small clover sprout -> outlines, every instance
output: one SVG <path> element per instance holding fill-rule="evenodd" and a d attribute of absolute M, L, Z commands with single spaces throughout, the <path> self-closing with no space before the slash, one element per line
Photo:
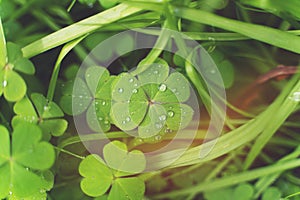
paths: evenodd
<path fill-rule="evenodd" d="M 54 164 L 55 158 L 55 154 L 53 146 L 46 141 L 41 141 L 42 133 L 39 127 L 29 123 L 23 122 L 14 127 L 14 130 L 12 134 L 12 139 L 10 139 L 10 135 L 6 128 L 0 125 L 0 175 L 1 179 L 0 184 L 0 199 L 2 199 L 11 196 L 17 199 L 21 199 L 32 196 L 36 196 L 39 192 L 44 192 L 52 187 L 53 183 L 53 176 L 50 171 L 46 171 Z"/>
<path fill-rule="evenodd" d="M 14 111 L 17 115 L 13 117 L 12 124 L 14 127 L 20 123 L 24 121 L 35 124 L 39 125 L 43 132 L 43 139 L 48 140 L 50 139 L 51 135 L 56 136 L 60 136 L 64 133 L 67 128 L 68 123 L 65 119 L 61 119 L 64 115 L 60 108 L 54 102 L 50 102 L 42 95 L 34 92 L 31 96 L 32 102 L 26 97 L 19 101 L 14 105 Z"/>
<path fill-rule="evenodd" d="M 141 172 L 145 169 L 146 161 L 143 153 L 137 150 L 135 150 L 128 152 L 126 144 L 119 141 L 114 141 L 109 143 L 104 147 L 103 152 L 104 157 L 105 161 L 101 159 L 98 155 L 90 155 L 83 160 L 79 166 L 79 170 L 80 174 L 84 177 L 81 183 L 81 187 L 84 193 L 90 196 L 94 197 L 98 197 L 103 195 L 110 189 L 108 200 L 123 199 L 130 199 L 135 200 L 142 199 L 143 195 L 145 191 L 145 186 L 144 182 L 140 179 L 136 177 L 126 177 L 129 175 L 133 175 Z"/>
<path fill-rule="evenodd" d="M 193 109 L 183 102 L 187 101 L 190 95 L 190 90 L 188 81 L 180 72 L 174 72 L 169 75 L 169 65 L 164 61 L 159 59 L 158 63 L 151 65 L 143 72 L 136 77 L 131 75 L 130 73 L 123 73 L 118 76 L 113 83 L 112 98 L 113 103 L 111 111 L 111 117 L 115 125 L 122 130 L 132 130 L 136 128 L 138 129 L 138 133 L 141 138 L 150 138 L 157 135 L 162 135 L 170 129 L 173 130 L 177 130 L 185 128 L 190 122 L 193 116 Z"/>
<path fill-rule="evenodd" d="M 0 66 L 0 96 L 3 94 L 6 100 L 13 102 L 17 101 L 23 98 L 26 92 L 26 84 L 24 80 L 22 78 L 16 71 L 31 75 L 35 73 L 35 69 L 32 63 L 28 59 L 24 58 L 23 57 L 20 47 L 10 42 L 6 44 L 7 52 L 6 62 Z"/>

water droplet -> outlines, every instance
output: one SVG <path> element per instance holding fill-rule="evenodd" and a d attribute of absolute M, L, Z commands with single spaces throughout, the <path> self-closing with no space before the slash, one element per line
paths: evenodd
<path fill-rule="evenodd" d="M 130 78 L 129 81 L 131 84 L 133 82 L 133 78 Z"/>
<path fill-rule="evenodd" d="M 100 103 L 97 101 L 94 103 L 97 105 Z"/>
<path fill-rule="evenodd" d="M 158 74 L 158 71 L 156 70 L 152 73 L 157 74 Z"/>
<path fill-rule="evenodd" d="M 158 141 L 159 139 L 160 141 L 162 137 L 159 135 L 157 135 L 157 137 L 156 135 L 154 139 Z"/>
<path fill-rule="evenodd" d="M 104 124 L 108 124 L 109 123 L 107 119 L 106 121 L 105 119 Z"/>
<path fill-rule="evenodd" d="M 210 70 L 211 75 L 212 74 L 215 74 L 217 72 L 215 71 L 217 70 L 214 69 Z"/>
<path fill-rule="evenodd" d="M 300 91 L 296 91 L 298 92 L 294 92 L 292 96 L 288 98 L 296 102 L 300 102 Z"/>
<path fill-rule="evenodd" d="M 132 89 L 134 90 L 131 92 L 136 93 L 139 91 L 137 89 Z"/>
<path fill-rule="evenodd" d="M 215 39 L 212 37 L 208 37 L 208 40 L 214 41 Z"/>
<path fill-rule="evenodd" d="M 12 195 L 12 191 L 9 191 L 9 195 Z"/>
<path fill-rule="evenodd" d="M 83 98 L 82 94 L 81 96 L 80 94 L 79 98 Z"/>
<path fill-rule="evenodd" d="M 123 122 L 122 120 L 122 124 L 126 124 L 126 123 L 125 119 Z"/>
<path fill-rule="evenodd" d="M 106 103 L 104 100 L 102 103 L 103 106 L 107 104 Z"/>
<path fill-rule="evenodd" d="M 135 82 L 134 87 L 137 87 L 139 85 L 136 83 Z"/>
<path fill-rule="evenodd" d="M 163 92 L 166 91 L 167 87 L 165 84 L 161 84 L 159 87 L 159 90 Z"/>
<path fill-rule="evenodd" d="M 160 123 L 156 123 L 155 125 L 157 129 L 158 129 L 162 128 L 162 124 Z"/>
<path fill-rule="evenodd" d="M 45 106 L 43 107 L 44 111 L 45 111 L 49 110 L 49 106 Z"/>
<path fill-rule="evenodd" d="M 175 93 L 177 90 L 175 88 L 171 90 L 171 91 Z"/>
<path fill-rule="evenodd" d="M 172 111 L 168 111 L 168 115 L 169 117 L 173 117 L 174 116 L 174 112 Z"/>
<path fill-rule="evenodd" d="M 128 123 L 129 121 L 130 123 L 131 119 L 130 117 L 126 117 L 125 119 Z"/>
<path fill-rule="evenodd" d="M 7 81 L 5 79 L 2 84 L 4 88 L 5 87 L 7 86 Z"/>
<path fill-rule="evenodd" d="M 120 93 L 121 93 L 125 90 L 123 88 L 119 88 L 118 91 Z"/>
<path fill-rule="evenodd" d="M 165 128 L 165 133 L 172 133 L 172 130 L 168 128 L 166 130 Z"/>
<path fill-rule="evenodd" d="M 27 170 L 25 171 L 29 171 L 29 168 L 28 167 L 24 168 Z"/>
<path fill-rule="evenodd" d="M 160 116 L 159 117 L 160 122 L 161 121 L 165 121 L 166 119 L 166 115 L 162 115 Z"/>

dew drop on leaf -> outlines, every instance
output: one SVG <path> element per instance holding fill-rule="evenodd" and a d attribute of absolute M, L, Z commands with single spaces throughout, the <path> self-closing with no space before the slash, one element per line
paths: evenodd
<path fill-rule="evenodd" d="M 167 87 L 165 84 L 161 84 L 159 87 L 159 90 L 163 92 L 166 91 Z"/>
<path fill-rule="evenodd" d="M 129 83 L 132 83 L 133 82 L 133 78 L 130 78 L 129 81 Z"/>
<path fill-rule="evenodd" d="M 300 102 L 300 92 L 298 91 L 299 92 L 294 92 L 292 96 L 288 98 L 296 102 Z"/>
<path fill-rule="evenodd" d="M 103 106 L 107 104 L 106 103 L 104 100 L 102 103 Z"/>
<path fill-rule="evenodd" d="M 160 116 L 159 117 L 160 122 L 161 121 L 165 121 L 166 119 L 166 115 L 162 115 Z"/>
<path fill-rule="evenodd" d="M 134 90 L 131 92 L 136 93 L 139 91 L 137 89 L 132 89 Z"/>
<path fill-rule="evenodd" d="M 45 106 L 43 107 L 44 111 L 48 111 L 49 109 L 49 107 L 47 106 Z"/>
<path fill-rule="evenodd" d="M 157 74 L 158 74 L 158 71 L 156 70 L 152 73 Z"/>
<path fill-rule="evenodd" d="M 168 115 L 169 117 L 173 117 L 174 116 L 174 112 L 172 111 L 168 111 Z"/>
<path fill-rule="evenodd" d="M 155 140 L 158 140 L 156 141 L 161 140 L 161 136 L 160 135 L 156 135 L 158 136 L 155 136 Z"/>
<path fill-rule="evenodd" d="M 5 79 L 2 84 L 3 87 L 6 87 L 7 85 L 7 81 Z"/>
<path fill-rule="evenodd" d="M 119 93 L 123 93 L 124 89 L 123 88 L 119 88 L 118 91 Z"/>
<path fill-rule="evenodd" d="M 107 119 L 106 121 L 105 119 L 104 124 L 108 124 L 109 123 Z"/>
<path fill-rule="evenodd" d="M 126 117 L 125 119 L 128 123 L 129 121 L 130 123 L 131 119 L 130 117 Z"/>
<path fill-rule="evenodd" d="M 126 123 L 125 119 L 123 122 L 122 120 L 122 124 L 126 124 Z"/>
<path fill-rule="evenodd" d="M 216 72 L 215 68 L 214 70 L 213 68 L 210 72 L 211 74 L 215 74 Z"/>
<path fill-rule="evenodd" d="M 155 125 L 157 129 L 158 129 L 162 128 L 162 124 L 160 123 L 156 123 Z"/>

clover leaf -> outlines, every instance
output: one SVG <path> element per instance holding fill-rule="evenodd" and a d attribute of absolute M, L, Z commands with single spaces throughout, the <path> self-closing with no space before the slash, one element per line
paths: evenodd
<path fill-rule="evenodd" d="M 24 121 L 35 124 L 39 125 L 43 132 L 43 137 L 46 141 L 50 139 L 50 134 L 54 136 L 60 136 L 66 131 L 68 123 L 65 119 L 61 119 L 64 115 L 63 113 L 56 103 L 51 101 L 50 102 L 42 95 L 34 92 L 31 96 L 32 102 L 26 97 L 19 101 L 14 105 L 14 111 L 17 115 L 12 119 L 12 125 L 15 126 Z"/>
<path fill-rule="evenodd" d="M 0 198 L 2 199 L 9 196 L 19 197 L 16 199 L 24 198 L 36 194 L 42 190 L 48 190 L 51 185 L 48 177 L 51 177 L 50 172 L 43 172 L 51 167 L 55 160 L 55 153 L 52 145 L 45 141 L 41 141 L 42 133 L 38 126 L 28 123 L 19 123 L 14 129 L 12 135 L 12 139 L 10 139 L 10 135 L 6 128 L 0 125 L 0 175 L 1 179 L 0 186 Z M 44 177 L 45 173 L 49 174 Z"/>
<path fill-rule="evenodd" d="M 132 130 L 138 127 L 138 133 L 141 138 L 149 138 L 158 135 L 163 135 L 168 129 L 177 130 L 185 128 L 193 118 L 193 109 L 183 102 L 188 100 L 190 93 L 188 80 L 179 72 L 174 72 L 169 75 L 169 67 L 167 63 L 160 59 L 156 64 L 151 65 L 144 71 L 136 77 L 131 75 L 130 73 L 121 73 L 115 80 L 112 87 L 112 99 L 113 103 L 111 111 L 111 117 L 115 125 L 122 130 Z"/>
<path fill-rule="evenodd" d="M 136 177 L 123 177 L 126 176 L 131 175 L 139 173 L 145 169 L 146 160 L 143 153 L 137 150 L 134 150 L 128 153 L 126 144 L 119 141 L 113 141 L 104 146 L 103 153 L 105 161 L 97 155 L 90 155 L 83 160 L 79 166 L 79 170 L 80 174 L 84 177 L 81 183 L 81 187 L 84 193 L 90 196 L 95 197 L 102 196 L 111 188 L 108 196 L 108 200 L 121 199 L 131 199 L 133 200 L 142 198 L 145 191 L 145 187 L 144 182 L 140 179 Z"/>
<path fill-rule="evenodd" d="M 111 105 L 111 85 L 115 77 L 114 76 L 110 76 L 109 71 L 105 68 L 97 66 L 92 66 L 87 69 L 85 73 L 85 81 L 80 78 L 76 78 L 74 82 L 69 82 L 63 85 L 62 91 L 63 95 L 60 101 L 60 104 L 63 110 L 68 114 L 78 115 L 86 111 L 87 122 L 92 130 L 97 131 L 101 130 L 104 132 L 110 130 L 111 125 L 109 116 Z"/>
<path fill-rule="evenodd" d="M 20 47 L 10 42 L 6 44 L 7 52 L 6 62 L 4 65 L 0 66 L 0 96 L 3 94 L 6 100 L 14 102 L 19 100 L 22 99 L 26 92 L 26 84 L 22 77 L 16 72 L 14 71 L 22 72 L 22 73 L 31 75 L 35 73 L 35 69 L 32 63 L 28 59 L 24 58 L 23 57 L 22 52 Z"/>

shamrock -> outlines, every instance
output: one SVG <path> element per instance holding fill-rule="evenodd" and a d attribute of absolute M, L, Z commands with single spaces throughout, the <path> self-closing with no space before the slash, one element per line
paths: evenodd
<path fill-rule="evenodd" d="M 92 130 L 97 131 L 101 130 L 105 132 L 109 130 L 111 126 L 109 116 L 111 104 L 111 85 L 115 77 L 110 75 L 108 70 L 102 67 L 96 66 L 92 66 L 87 69 L 84 76 L 86 81 L 80 78 L 76 78 L 75 81 L 71 82 L 70 81 L 63 85 L 62 90 L 63 97 L 60 100 L 60 104 L 63 110 L 68 114 L 78 115 L 82 113 L 87 110 L 86 114 L 87 122 Z"/>
<path fill-rule="evenodd" d="M 6 128 L 0 125 L 0 175 L 1 179 L 0 184 L 0 199 L 2 199 L 9 196 L 16 197 L 16 199 L 24 198 L 30 196 L 34 196 L 42 190 L 50 190 L 52 179 L 51 172 L 47 171 L 53 164 L 55 160 L 55 153 L 52 145 L 45 141 L 41 141 L 42 133 L 39 127 L 33 124 L 23 122 L 14 127 L 14 130 L 12 134 L 12 139 L 10 139 L 10 135 Z"/>
<path fill-rule="evenodd" d="M 31 75 L 35 73 L 35 69 L 32 63 L 27 59 L 23 57 L 22 52 L 20 47 L 12 43 L 7 43 L 7 46 L 4 41 L 1 45 L 3 49 L 1 50 L 3 51 L 0 60 L 0 96 L 3 94 L 6 100 L 14 102 L 22 99 L 26 92 L 27 87 L 25 82 L 23 79 L 16 71 Z M 2 31 L 2 27 L 1 29 L 0 33 Z"/>
<path fill-rule="evenodd" d="M 121 199 L 142 199 L 143 195 L 145 191 L 145 187 L 144 182 L 140 179 L 136 177 L 128 177 L 126 176 L 136 174 L 141 172 L 145 169 L 146 161 L 144 155 L 141 151 L 135 150 L 128 152 L 126 144 L 119 141 L 114 141 L 109 143 L 104 147 L 103 152 L 105 162 L 97 155 L 90 155 L 83 160 L 79 166 L 79 170 L 80 174 L 84 177 L 81 183 L 81 187 L 84 193 L 90 196 L 95 197 L 102 196 L 110 189 L 108 200 Z"/>
<path fill-rule="evenodd" d="M 21 122 L 26 121 L 34 124 L 38 124 L 41 129 L 42 129 L 43 133 L 43 139 L 50 140 L 50 133 L 54 136 L 60 136 L 64 133 L 67 128 L 68 124 L 66 120 L 60 118 L 64 116 L 63 112 L 61 110 L 57 105 L 57 104 L 51 101 L 50 102 L 42 95 L 34 92 L 31 96 L 32 102 L 26 97 L 19 101 L 14 105 L 14 111 L 17 115 L 13 117 L 12 124 L 14 126 L 18 125 Z"/>
<path fill-rule="evenodd" d="M 185 128 L 193 118 L 193 109 L 189 106 L 182 103 L 188 100 L 190 93 L 188 80 L 179 72 L 174 72 L 169 75 L 169 66 L 164 60 L 157 60 L 159 62 L 150 66 L 136 77 L 128 73 L 121 73 L 115 80 L 112 87 L 112 100 L 111 117 L 114 124 L 122 130 L 127 131 L 138 128 L 138 133 L 141 138 L 150 138 L 158 135 L 162 135 L 170 130 L 177 130 Z"/>

